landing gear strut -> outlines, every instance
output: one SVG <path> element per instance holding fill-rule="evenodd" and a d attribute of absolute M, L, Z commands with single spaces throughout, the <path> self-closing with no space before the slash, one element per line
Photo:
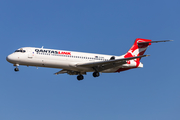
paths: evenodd
<path fill-rule="evenodd" d="M 78 75 L 77 78 L 79 81 L 84 79 L 84 76 L 82 75 Z"/>
<path fill-rule="evenodd" d="M 20 70 L 18 68 L 19 64 L 15 64 L 17 65 L 13 65 L 17 67 L 13 70 L 16 72 Z"/>
<path fill-rule="evenodd" d="M 99 75 L 99 72 L 94 72 L 93 75 L 93 77 L 99 77 L 100 73 Z"/>

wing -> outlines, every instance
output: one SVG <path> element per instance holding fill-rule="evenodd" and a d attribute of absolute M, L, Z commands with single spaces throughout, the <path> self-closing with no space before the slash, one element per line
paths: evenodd
<path fill-rule="evenodd" d="M 55 75 L 67 73 L 69 71 L 64 69 L 58 72 L 54 73 Z"/>
<path fill-rule="evenodd" d="M 124 58 L 118 59 L 106 61 L 94 62 L 88 63 L 76 64 L 76 67 L 84 67 L 98 69 L 99 72 L 103 70 L 104 70 L 120 65 L 125 64 L 127 60 L 131 60 L 135 59 L 150 56 L 148 55 L 143 55 L 141 56 L 134 57 Z M 64 69 L 63 69 L 60 71 L 55 73 L 55 75 L 67 73 L 67 74 L 71 75 L 86 74 L 86 72 L 79 71 L 75 71 Z"/>
<path fill-rule="evenodd" d="M 84 75 L 82 74 L 86 75 L 86 72 L 76 71 L 64 69 L 61 70 L 61 71 L 54 73 L 55 75 L 62 74 L 66 73 L 70 75 L 80 75 L 78 74 Z"/>
<path fill-rule="evenodd" d="M 126 58 L 117 59 L 106 61 L 95 62 L 87 63 L 81 63 L 83 64 L 80 63 L 75 66 L 80 67 L 88 67 L 95 68 L 99 66 L 103 66 L 103 69 L 102 70 L 108 69 L 114 67 L 116 65 L 121 65 L 126 63 L 126 61 L 135 59 L 150 56 L 148 55 L 143 55 L 141 56 L 132 57 Z"/>

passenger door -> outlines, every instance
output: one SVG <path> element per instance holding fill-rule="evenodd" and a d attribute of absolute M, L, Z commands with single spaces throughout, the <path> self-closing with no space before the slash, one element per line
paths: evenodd
<path fill-rule="evenodd" d="M 29 53 L 28 54 L 28 58 L 32 59 L 34 56 L 34 51 L 31 50 L 33 49 L 29 49 L 28 51 Z"/>

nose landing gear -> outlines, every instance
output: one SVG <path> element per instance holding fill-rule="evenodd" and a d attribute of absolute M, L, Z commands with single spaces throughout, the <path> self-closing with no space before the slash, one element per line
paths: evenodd
<path fill-rule="evenodd" d="M 18 64 L 13 65 L 17 67 L 13 70 L 16 72 L 20 71 L 19 70 L 18 66 L 20 65 Z"/>
<path fill-rule="evenodd" d="M 14 69 L 15 73 L 16 72 L 20 70 L 17 68 Z"/>

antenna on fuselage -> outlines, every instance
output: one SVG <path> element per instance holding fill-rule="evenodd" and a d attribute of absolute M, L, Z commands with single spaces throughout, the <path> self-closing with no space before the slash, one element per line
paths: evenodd
<path fill-rule="evenodd" d="M 41 49 L 43 49 L 44 46 L 43 45 Z"/>

